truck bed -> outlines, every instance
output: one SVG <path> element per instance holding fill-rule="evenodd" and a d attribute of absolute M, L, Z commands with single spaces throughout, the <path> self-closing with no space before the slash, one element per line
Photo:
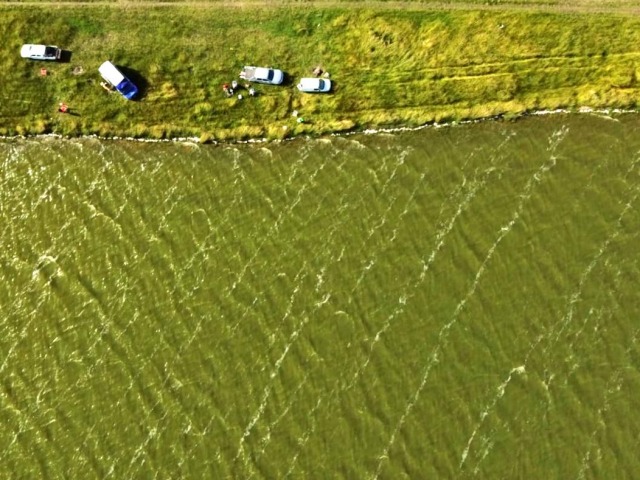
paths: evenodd
<path fill-rule="evenodd" d="M 240 73 L 240 78 L 249 81 L 253 80 L 255 77 L 255 71 L 257 67 L 253 66 L 245 66 Z"/>

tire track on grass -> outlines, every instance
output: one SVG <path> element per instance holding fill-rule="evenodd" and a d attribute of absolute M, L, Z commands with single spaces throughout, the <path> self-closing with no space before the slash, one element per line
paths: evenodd
<path fill-rule="evenodd" d="M 336 8 L 355 10 L 369 9 L 378 10 L 449 11 L 506 11 L 591 14 L 618 13 L 630 15 L 640 15 L 640 2 L 619 0 L 605 3 L 600 0 L 565 0 L 560 4 L 554 4 L 544 0 L 537 1 L 531 0 L 525 2 L 514 0 L 497 3 L 464 1 L 394 1 L 368 0 L 364 1 L 310 0 L 304 2 L 293 0 L 247 0 L 231 1 L 227 0 L 195 1 L 191 0 L 170 2 L 164 2 L 155 0 L 145 1 L 120 0 L 108 1 L 46 1 L 1 1 L 0 6 L 25 7 L 65 7 L 80 6 L 87 7 L 138 8 L 159 7 L 168 8 L 224 8 L 241 10 L 261 8 L 280 9 L 301 8 L 331 9 Z"/>

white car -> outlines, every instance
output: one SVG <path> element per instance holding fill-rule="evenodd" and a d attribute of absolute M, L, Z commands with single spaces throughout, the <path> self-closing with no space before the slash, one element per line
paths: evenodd
<path fill-rule="evenodd" d="M 30 59 L 35 60 L 49 60 L 53 61 L 60 60 L 62 54 L 62 50 L 56 46 L 52 46 L 31 44 L 24 44 L 21 49 L 21 57 Z"/>
<path fill-rule="evenodd" d="M 313 93 L 323 93 L 331 91 L 331 82 L 329 79 L 319 78 L 302 78 L 297 86 L 298 90 L 302 92 Z"/>
<path fill-rule="evenodd" d="M 239 76 L 241 78 L 250 82 L 256 82 L 265 84 L 280 85 L 284 79 L 284 74 L 281 70 L 270 68 L 249 66 L 245 66 Z"/>

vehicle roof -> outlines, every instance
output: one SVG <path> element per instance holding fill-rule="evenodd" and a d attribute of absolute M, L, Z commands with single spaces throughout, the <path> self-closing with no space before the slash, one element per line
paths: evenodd
<path fill-rule="evenodd" d="M 105 61 L 99 68 L 99 72 L 103 78 L 115 86 L 122 82 L 125 78 L 123 74 L 109 61 Z"/>
<path fill-rule="evenodd" d="M 21 49 L 21 53 L 27 55 L 44 55 L 46 46 L 45 45 L 33 44 L 24 44 Z"/>
<path fill-rule="evenodd" d="M 309 77 L 305 78 L 301 78 L 299 83 L 304 87 L 311 88 L 317 88 L 319 85 L 321 79 L 317 78 Z"/>

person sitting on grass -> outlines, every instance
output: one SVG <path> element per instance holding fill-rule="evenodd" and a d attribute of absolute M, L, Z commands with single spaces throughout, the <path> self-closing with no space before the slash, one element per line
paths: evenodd
<path fill-rule="evenodd" d="M 100 86 L 108 92 L 110 93 L 114 91 L 114 87 L 109 84 L 106 82 L 102 82 L 101 81 Z"/>

